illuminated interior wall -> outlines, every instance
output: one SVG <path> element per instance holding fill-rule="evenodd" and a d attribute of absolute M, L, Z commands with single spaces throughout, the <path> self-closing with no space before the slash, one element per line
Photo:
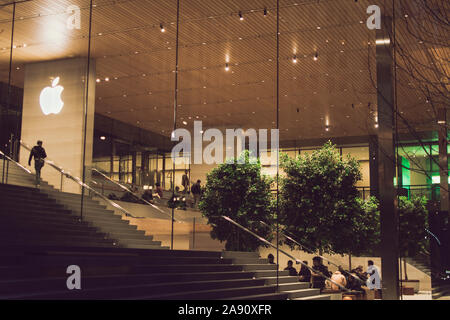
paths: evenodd
<path fill-rule="evenodd" d="M 83 153 L 84 145 L 83 137 L 85 121 L 84 114 L 86 91 L 86 79 L 87 59 L 65 59 L 40 63 L 28 64 L 25 71 L 22 128 L 22 141 L 29 145 L 35 145 L 37 140 L 42 140 L 49 159 L 78 177 L 82 176 Z M 89 76 L 89 93 L 86 129 L 86 147 L 85 162 L 87 166 L 92 164 L 93 125 L 95 106 L 95 63 L 91 60 Z M 61 78 L 58 84 L 64 88 L 61 94 L 61 99 L 64 104 L 59 113 L 45 115 L 40 105 L 40 96 L 43 89 L 52 85 L 52 80 L 57 77 Z M 42 171 L 42 178 L 59 189 L 61 182 L 61 175 L 47 164 Z M 80 188 L 72 181 L 65 179 L 63 183 L 63 191 L 80 193 Z M 25 165 L 28 161 L 29 151 L 21 149 L 20 162 Z M 50 100 L 44 107 L 52 108 L 54 103 Z"/>

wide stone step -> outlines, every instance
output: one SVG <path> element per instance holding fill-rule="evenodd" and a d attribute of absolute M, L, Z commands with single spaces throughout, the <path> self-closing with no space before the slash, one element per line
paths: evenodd
<path fill-rule="evenodd" d="M 284 293 L 270 293 L 268 294 L 264 294 L 245 296 L 240 296 L 221 299 L 219 300 L 234 300 L 239 301 L 244 300 L 250 300 L 254 301 L 265 300 L 269 301 L 272 300 L 287 300 L 288 296 Z"/>
<path fill-rule="evenodd" d="M 69 228 L 53 229 L 40 227 L 36 227 L 32 228 L 26 226 L 13 230 L 3 227 L 5 226 L 0 226 L 0 238 L 14 237 L 14 235 L 20 235 L 24 236 L 29 235 L 34 235 L 38 236 L 50 234 L 54 235 L 69 236 L 76 236 L 102 238 L 109 238 L 107 234 L 102 234 L 95 230 L 73 230 Z"/>
<path fill-rule="evenodd" d="M 279 284 L 279 291 L 288 292 L 298 290 L 309 289 L 309 283 L 301 282 L 297 281 L 295 282 L 287 283 L 283 283 Z M 320 294 L 320 289 L 319 292 Z"/>
<path fill-rule="evenodd" d="M 331 296 L 329 295 L 316 295 L 314 296 L 310 296 L 298 298 L 292 299 L 293 300 L 330 300 L 331 298 Z"/>
<path fill-rule="evenodd" d="M 16 239 L 11 239 L 7 242 L 3 240 L 2 242 L 5 244 L 16 245 L 53 245 L 56 243 L 61 246 L 69 246 L 67 247 L 76 246 L 83 246 L 87 247 L 94 246 L 105 246 L 110 247 L 114 245 L 107 241 L 97 241 L 90 239 L 77 239 L 77 241 L 70 239 L 58 239 L 56 242 L 55 239 L 34 239 L 30 240 L 25 238 L 24 240 L 15 238 Z"/>
<path fill-rule="evenodd" d="M 107 242 L 112 243 L 114 241 L 99 233 L 93 234 L 62 234 L 45 232 L 39 233 L 36 232 L 32 233 L 20 232 L 16 232 L 14 237 L 11 237 L 11 233 L 0 234 L 0 238 L 3 243 L 28 243 L 32 244 L 32 241 L 38 241 L 43 240 L 50 241 L 56 241 L 53 243 L 58 243 L 58 241 L 71 242 L 77 243 L 81 241 L 84 242 L 92 241 L 93 242 Z"/>
<path fill-rule="evenodd" d="M 320 289 L 309 289 L 289 290 L 284 290 L 280 288 L 280 292 L 283 292 L 288 294 L 289 299 L 295 299 L 304 297 L 320 295 Z"/>
<path fill-rule="evenodd" d="M 254 258 L 259 258 L 259 253 L 255 252 L 249 252 L 231 251 L 223 251 L 222 255 L 224 259 L 225 258 L 238 259 L 251 258 L 256 259 Z"/>
<path fill-rule="evenodd" d="M 148 245 L 138 244 L 134 244 L 130 243 L 132 244 L 120 244 L 121 247 L 126 248 L 143 249 L 148 249 L 146 250 L 155 249 L 164 250 L 168 250 L 171 248 L 168 246 L 160 246 Z"/>
<path fill-rule="evenodd" d="M 246 287 L 254 287 L 263 286 L 263 281 L 252 279 L 232 279 L 234 280 L 204 281 L 180 282 L 176 281 L 168 283 L 131 285 L 125 286 L 116 286 L 105 288 L 90 288 L 86 286 L 81 290 L 68 291 L 67 289 L 59 291 L 46 293 L 37 293 L 33 295 L 26 294 L 26 297 L 42 299 L 125 299 L 131 296 L 136 296 L 176 294 L 188 291 L 195 291 L 231 289 Z"/>
<path fill-rule="evenodd" d="M 75 221 L 74 223 L 70 222 L 48 221 L 42 224 L 42 220 L 38 219 L 33 221 L 29 219 L 25 220 L 19 219 L 13 220 L 9 219 L 7 223 L 1 223 L 0 226 L 1 230 L 5 229 L 9 229 L 13 230 L 16 228 L 22 230 L 30 229 L 32 230 L 37 229 L 49 232 L 55 230 L 62 230 L 85 231 L 100 232 L 99 229 L 89 225 L 88 223 L 84 222 Z"/>
<path fill-rule="evenodd" d="M 228 258 L 226 259 L 231 259 L 234 264 L 268 264 L 268 259 L 254 258 Z"/>
<path fill-rule="evenodd" d="M 61 201 L 59 201 L 44 194 L 38 193 L 31 193 L 27 195 L 9 194 L 4 194 L 0 195 L 0 199 L 3 201 L 17 202 L 20 201 L 29 206 L 44 206 L 55 205 L 67 208 L 75 208 L 79 210 L 81 206 L 81 200 L 70 205 Z M 88 210 L 113 213 L 113 210 L 107 210 L 105 206 L 96 206 L 90 204 L 84 203 L 83 206 L 84 210 Z"/>
<path fill-rule="evenodd" d="M 117 239 L 117 241 L 119 244 L 120 245 L 128 246 L 129 245 L 144 245 L 159 246 L 161 245 L 161 241 L 155 241 L 151 239 L 144 238 L 140 239 L 133 239 L 119 238 L 121 239 Z"/>
<path fill-rule="evenodd" d="M 29 222 L 41 224 L 49 223 L 68 224 L 74 224 L 76 225 L 80 223 L 79 218 L 66 213 L 62 213 L 58 216 L 59 215 L 53 215 L 37 214 L 13 213 L 12 211 L 10 215 L 4 215 L 0 217 L 3 223 L 12 222 L 16 222 L 21 221 L 25 223 Z"/>
<path fill-rule="evenodd" d="M 248 271 L 252 271 L 269 270 L 276 270 L 277 266 L 272 264 L 242 264 L 243 270 Z"/>
<path fill-rule="evenodd" d="M 276 270 L 268 270 L 270 271 L 264 270 L 258 270 L 254 271 L 254 276 L 258 278 L 259 277 L 276 277 L 277 275 L 277 274 Z M 289 276 L 289 271 L 284 271 L 278 271 L 278 275 L 279 277 L 284 276 Z"/>
<path fill-rule="evenodd" d="M 191 272 L 208 272 L 214 270 L 218 272 L 229 271 L 243 271 L 242 266 L 231 265 L 209 264 L 204 264 L 178 265 L 172 265 L 174 264 L 166 265 L 164 264 L 160 265 L 142 265 L 136 266 L 135 270 L 140 273 L 157 272 L 159 273 L 164 272 L 179 273 L 188 270 Z"/>
<path fill-rule="evenodd" d="M 294 276 L 282 276 L 278 277 L 278 283 L 294 283 L 299 282 L 298 279 L 298 277 Z M 266 282 L 266 284 L 277 284 L 277 277 L 260 277 L 260 279 L 264 279 Z M 307 283 L 307 284 L 309 288 L 309 283 Z"/>
<path fill-rule="evenodd" d="M 75 217 L 69 210 L 65 210 L 60 208 L 55 208 L 46 210 L 40 209 L 33 210 L 32 208 L 14 208 L 11 207 L 7 208 L 2 208 L 0 211 L 0 218 L 7 218 L 12 216 L 19 217 L 39 217 L 56 218 Z"/>
<path fill-rule="evenodd" d="M 108 232 L 108 235 L 112 237 L 131 239 L 141 239 L 144 235 L 147 239 L 151 239 L 155 238 L 151 235 L 146 235 L 144 230 L 131 230 L 128 232 Z"/>
<path fill-rule="evenodd" d="M 162 283 L 169 283 L 174 281 L 174 274 L 141 274 L 139 275 L 125 274 L 119 275 L 110 275 L 88 276 L 83 276 L 82 285 L 83 289 L 102 288 L 107 288 L 116 286 L 153 284 Z M 36 292 L 59 290 L 66 290 L 66 283 L 67 277 L 44 277 L 36 279 L 17 279 L 0 281 L 0 295 L 4 295 L 25 292 L 32 293 Z M 234 272 L 225 272 L 223 273 L 190 273 L 178 274 L 176 278 L 179 283 L 185 282 L 202 281 L 214 281 L 240 279 L 251 279 L 251 274 L 245 274 Z"/>

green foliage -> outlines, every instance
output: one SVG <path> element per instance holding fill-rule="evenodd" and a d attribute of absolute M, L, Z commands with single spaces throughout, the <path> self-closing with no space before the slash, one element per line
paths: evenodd
<path fill-rule="evenodd" d="M 373 210 L 374 198 L 365 204 L 359 198 L 356 182 L 362 178 L 358 161 L 350 156 L 343 160 L 332 142 L 328 142 L 321 149 L 314 152 L 310 155 L 300 155 L 295 159 L 290 158 L 286 155 L 282 155 L 281 166 L 286 175 L 281 181 L 280 190 L 280 213 L 282 217 L 282 222 L 290 233 L 294 234 L 299 241 L 316 251 L 341 253 L 360 254 L 372 246 L 378 230 L 378 226 L 376 221 L 377 211 Z"/>
<path fill-rule="evenodd" d="M 399 247 L 401 256 L 406 257 L 413 257 L 419 254 L 426 253 L 428 250 L 429 241 L 426 239 L 427 235 L 425 228 L 428 228 L 428 212 L 426 208 L 427 201 L 426 197 L 413 197 L 410 201 L 405 197 L 399 197 L 398 207 L 399 227 Z"/>
<path fill-rule="evenodd" d="M 207 176 L 207 180 L 204 192 L 199 203 L 199 208 L 208 219 L 208 223 L 213 227 L 211 233 L 212 238 L 222 241 L 226 241 L 226 250 L 253 251 L 263 244 L 253 236 L 239 229 L 223 219 L 217 217 L 225 215 L 269 241 L 273 238 L 271 230 L 256 221 L 262 220 L 269 225 L 273 224 L 274 218 L 272 212 L 272 197 L 270 191 L 272 180 L 268 177 L 261 175 L 261 162 L 251 163 L 248 151 L 244 151 L 238 159 L 230 160 L 214 169 Z"/>

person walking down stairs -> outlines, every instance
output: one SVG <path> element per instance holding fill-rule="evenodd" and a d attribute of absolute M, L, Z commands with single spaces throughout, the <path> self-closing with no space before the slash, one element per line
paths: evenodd
<path fill-rule="evenodd" d="M 36 173 L 36 186 L 39 187 L 40 185 L 41 174 L 41 170 L 44 165 L 45 161 L 44 160 L 47 156 L 45 150 L 42 146 L 43 142 L 39 140 L 38 139 L 37 144 L 37 145 L 33 147 L 30 153 L 29 159 L 28 161 L 28 165 L 31 166 L 31 161 L 34 156 L 35 169 Z"/>

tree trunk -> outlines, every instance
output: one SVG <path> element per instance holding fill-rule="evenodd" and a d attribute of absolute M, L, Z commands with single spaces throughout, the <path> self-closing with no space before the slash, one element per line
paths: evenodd
<path fill-rule="evenodd" d="M 407 270 L 407 264 L 406 259 L 403 260 L 404 264 L 404 276 L 406 281 L 408 281 Z"/>
<path fill-rule="evenodd" d="M 352 257 L 350 253 L 349 256 L 349 269 L 347 270 L 351 271 L 352 269 Z"/>

